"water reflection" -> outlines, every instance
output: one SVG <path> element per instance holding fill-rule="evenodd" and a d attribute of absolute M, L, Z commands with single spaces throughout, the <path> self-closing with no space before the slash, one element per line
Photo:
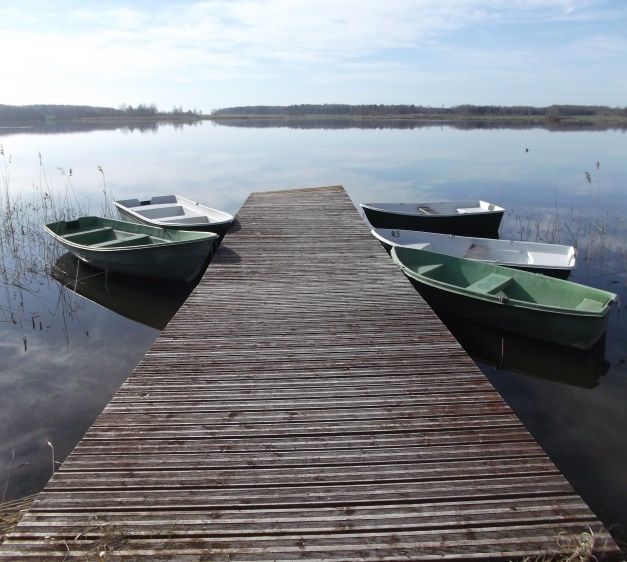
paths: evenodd
<path fill-rule="evenodd" d="M 78 260 L 71 253 L 65 253 L 56 260 L 51 270 L 52 277 L 70 290 L 110 310 L 127 318 L 158 330 L 163 330 L 169 321 L 184 302 L 193 288 L 191 284 L 171 282 L 162 280 L 148 279 L 109 273 L 94 268 Z"/>
<path fill-rule="evenodd" d="M 438 313 L 440 318 L 469 355 L 475 359 L 492 365 L 498 369 L 508 370 L 555 382 L 587 388 L 595 388 L 599 383 L 599 379 L 607 372 L 609 365 L 605 358 L 605 336 L 589 350 L 580 350 L 522 336 L 486 326 L 447 314 Z"/>
<path fill-rule="evenodd" d="M 488 199 L 509 209 L 502 222 L 501 237 L 578 245 L 578 267 L 570 279 L 620 294 L 623 305 L 610 315 L 605 352 L 610 368 L 593 389 L 554 382 L 478 363 L 572 484 L 607 525 L 627 523 L 627 438 L 625 434 L 627 390 L 627 248 L 627 198 L 624 186 L 627 135 L 612 131 L 600 133 L 558 133 L 540 128 L 508 130 L 463 130 L 430 124 L 424 128 L 365 130 L 343 123 L 342 130 L 326 131 L 221 126 L 206 122 L 194 127 L 160 127 L 156 134 L 139 134 L 121 129 L 71 134 L 34 134 L 17 131 L 0 137 L 7 154 L 14 154 L 11 182 L 13 193 L 28 198 L 34 190 L 38 206 L 45 190 L 56 203 L 66 198 L 93 206 L 86 214 L 100 214 L 105 177 L 96 170 L 100 164 L 106 172 L 106 188 L 120 198 L 174 191 L 235 214 L 251 191 L 343 183 L 353 202 L 374 201 Z M 33 213 L 22 213 L 23 221 L 13 221 L 20 257 L 16 262 L 0 248 L 6 274 L 0 280 L 0 488 L 9 477 L 8 498 L 39 490 L 50 476 L 50 439 L 60 460 L 72 448 L 158 335 L 158 331 L 107 310 L 56 282 L 48 273 L 34 275 L 32 271 L 51 267 L 61 255 L 61 248 L 38 249 L 42 220 Z M 54 173 L 45 181 L 39 151 L 56 171 L 58 166 L 72 167 L 75 189 Z M 21 239 L 21 227 L 33 233 L 34 239 Z M 577 361 L 564 356 L 569 369 L 578 368 Z M 0 157 L 0 200 L 4 190 Z M 505 361 L 513 360 L 506 346 Z M 228 259 L 241 259 L 232 251 Z M 3 219 L 0 230 L 9 228 Z M 594 376 L 583 382 L 594 384 Z"/>
<path fill-rule="evenodd" d="M 62 461 L 139 360 L 158 332 L 104 310 L 74 293 L 53 279 L 50 274 L 64 249 L 43 232 L 42 225 L 58 218 L 85 215 L 84 198 L 76 196 L 66 174 L 64 189 L 55 190 L 41 177 L 28 196 L 13 194 L 10 161 L 0 148 L 0 502 L 38 491 L 50 476 L 52 463 Z M 53 460 L 48 442 L 53 443 L 55 456 Z"/>
<path fill-rule="evenodd" d="M 124 133 L 157 133 L 160 127 L 169 126 L 179 130 L 187 126 L 195 126 L 202 123 L 198 119 L 154 120 L 107 120 L 99 121 L 96 119 L 90 120 L 63 121 L 50 123 L 38 123 L 0 126 L 0 135 L 11 135 L 17 133 L 42 135 L 76 133 L 86 133 L 96 131 L 110 131 L 117 130 Z"/>
<path fill-rule="evenodd" d="M 518 119 L 474 119 L 462 120 L 394 118 L 321 118 L 311 117 L 307 118 L 226 118 L 213 120 L 214 124 L 227 127 L 261 128 L 319 129 L 326 130 L 349 129 L 396 129 L 405 130 L 440 127 L 462 130 L 537 129 L 558 132 L 597 131 L 618 130 L 623 131 L 627 130 L 627 125 L 619 123 L 612 124 L 581 121 L 563 122 L 549 120 L 545 121 Z"/>

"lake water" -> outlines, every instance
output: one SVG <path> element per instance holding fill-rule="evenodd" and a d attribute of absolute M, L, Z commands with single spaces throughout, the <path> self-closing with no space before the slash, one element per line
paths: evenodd
<path fill-rule="evenodd" d="M 606 340 L 587 353 L 546 345 L 445 319 L 460 341 L 477 357 L 481 368 L 579 492 L 617 537 L 624 535 L 627 524 L 627 309 L 627 135 L 620 131 L 559 132 L 540 129 L 457 129 L 448 127 L 339 129 L 222 126 L 208 122 L 184 127 L 163 126 L 146 131 L 121 129 L 66 132 L 0 129 L 0 186 L 3 220 L 9 211 L 13 220 L 2 223 L 0 281 L 0 499 L 8 500 L 42 489 L 53 467 L 64 459 L 158 335 L 160 329 L 184 299 L 189 288 L 109 278 L 76 264 L 41 233 L 40 223 L 66 207 L 97 215 L 110 210 L 110 199 L 176 192 L 235 214 L 251 191 L 342 184 L 356 204 L 361 201 L 419 201 L 480 198 L 506 207 L 500 237 L 578 244 L 578 267 L 571 279 L 617 293 L 622 301 L 611 314 Z M 55 277 L 71 285 L 82 277 L 95 276 L 81 290 L 89 299 L 66 288 L 50 275 L 56 262 Z M 109 295 L 114 312 L 94 303 Z"/>

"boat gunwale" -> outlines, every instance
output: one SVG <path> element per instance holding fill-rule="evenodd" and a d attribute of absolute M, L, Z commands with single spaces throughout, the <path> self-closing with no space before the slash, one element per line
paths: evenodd
<path fill-rule="evenodd" d="M 128 207 L 118 202 L 126 200 L 114 200 L 114 204 L 118 211 L 125 213 L 138 219 L 143 223 L 158 227 L 164 226 L 167 227 L 173 227 L 183 230 L 185 226 L 190 228 L 207 227 L 218 227 L 228 225 L 234 221 L 235 217 L 231 214 L 225 211 L 209 207 L 203 204 L 175 194 L 173 196 L 177 199 L 177 203 L 165 204 L 163 205 L 174 205 L 179 203 L 179 200 L 188 204 L 192 204 L 208 211 L 227 216 L 228 217 L 220 220 L 213 220 L 207 215 L 199 215 L 207 218 L 209 222 L 191 222 L 182 224 L 174 222 L 163 222 L 150 218 L 146 217 L 135 211 L 133 207 Z M 146 208 L 152 207 L 156 208 L 152 205 L 142 205 Z"/>
<path fill-rule="evenodd" d="M 500 262 L 496 260 L 487 260 L 471 258 L 463 258 L 480 263 L 491 265 L 499 265 L 510 268 L 525 268 L 543 270 L 547 269 L 572 272 L 576 266 L 576 247 L 560 244 L 551 244 L 542 242 L 520 241 L 538 248 L 545 248 L 548 246 L 559 248 L 569 249 L 567 253 L 555 253 L 556 256 L 562 256 L 569 261 L 566 265 L 554 264 L 547 265 L 543 264 L 516 262 Z M 396 230 L 400 232 L 417 233 L 421 233 L 424 231 L 417 231 L 402 229 L 376 228 L 367 223 L 370 227 L 370 234 L 380 242 L 391 247 L 398 247 L 414 249 L 424 249 L 422 248 L 413 248 L 412 244 L 403 244 L 395 242 L 379 234 L 378 230 Z M 435 236 L 436 238 L 445 237 L 485 241 L 489 243 L 510 241 L 516 243 L 520 242 L 516 240 L 498 239 L 494 239 L 479 237 L 427 232 L 424 232 L 426 237 Z M 454 256 L 450 254 L 443 254 L 448 255 L 462 259 L 461 256 Z M 420 242 L 415 242 L 415 244 L 420 244 Z M 433 252 L 436 253 L 445 253 L 443 252 Z"/>
<path fill-rule="evenodd" d="M 128 246 L 110 247 L 104 247 L 100 248 L 84 244 L 80 244 L 66 239 L 64 236 L 54 232 L 47 224 L 42 226 L 53 238 L 66 247 L 71 247 L 80 250 L 86 250 L 100 253 L 119 252 L 156 249 L 205 242 L 218 240 L 219 236 L 216 233 L 178 230 L 177 232 L 187 233 L 201 236 L 194 236 L 190 239 L 186 240 L 175 240 L 146 244 Z M 58 221 L 62 223 L 67 221 Z"/>
<path fill-rule="evenodd" d="M 420 214 L 416 212 L 406 212 L 396 211 L 374 206 L 377 203 L 361 203 L 359 204 L 362 208 L 389 214 L 404 216 L 418 217 L 428 219 L 432 219 L 454 217 L 469 217 L 500 214 L 504 214 L 505 208 L 498 206 L 498 205 L 481 200 L 475 200 L 480 203 L 486 203 L 495 207 L 495 210 L 485 210 L 469 213 L 456 213 Z M 436 205 L 442 203 L 458 203 L 453 201 L 439 201 L 437 202 L 411 203 L 411 205 Z"/>
<path fill-rule="evenodd" d="M 603 318 L 611 311 L 611 307 L 618 302 L 618 296 L 608 291 L 591 287 L 587 287 L 605 294 L 609 298 L 603 304 L 601 310 L 597 312 L 560 307 L 516 299 L 505 296 L 505 298 L 495 295 L 466 290 L 467 288 L 440 281 L 420 274 L 407 267 L 398 256 L 393 246 L 391 253 L 393 260 L 406 276 L 431 287 L 489 303 L 517 308 L 535 310 L 563 316 L 574 316 L 598 318 Z M 526 272 L 532 275 L 539 275 L 558 282 L 562 282 L 579 285 L 570 281 L 550 278 L 539 273 Z M 434 254 L 438 253 L 425 250 L 417 250 Z"/>

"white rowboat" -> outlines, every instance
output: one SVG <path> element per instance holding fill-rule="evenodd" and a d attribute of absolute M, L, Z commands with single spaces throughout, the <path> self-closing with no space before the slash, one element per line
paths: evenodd
<path fill-rule="evenodd" d="M 388 251 L 393 247 L 398 246 L 426 250 L 455 257 L 469 259 L 485 263 L 505 266 L 550 275 L 554 277 L 567 278 L 576 265 L 575 247 L 564 245 L 519 241 L 469 237 L 408 230 L 373 228 L 371 234 L 380 241 Z"/>
<path fill-rule="evenodd" d="M 139 223 L 157 227 L 164 227 L 183 230 L 203 230 L 215 232 L 221 235 L 226 231 L 235 218 L 229 213 L 208 207 L 194 201 L 178 195 L 154 196 L 147 200 L 132 199 L 120 200 L 114 202 L 118 211 L 123 218 Z"/>

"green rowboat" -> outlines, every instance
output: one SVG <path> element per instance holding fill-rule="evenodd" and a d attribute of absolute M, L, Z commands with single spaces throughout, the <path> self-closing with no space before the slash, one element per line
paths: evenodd
<path fill-rule="evenodd" d="M 609 292 L 546 276 L 412 248 L 394 247 L 391 252 L 393 259 L 434 310 L 460 316 L 508 331 L 559 344 L 585 349 L 590 349 L 606 331 L 608 312 L 618 296 Z"/>
<path fill-rule="evenodd" d="M 188 282 L 196 278 L 211 257 L 218 235 L 210 232 L 194 232 L 153 227 L 98 217 L 90 216 L 74 220 L 51 223 L 44 226 L 47 232 L 79 259 L 99 269 L 126 274 L 180 280 Z"/>

